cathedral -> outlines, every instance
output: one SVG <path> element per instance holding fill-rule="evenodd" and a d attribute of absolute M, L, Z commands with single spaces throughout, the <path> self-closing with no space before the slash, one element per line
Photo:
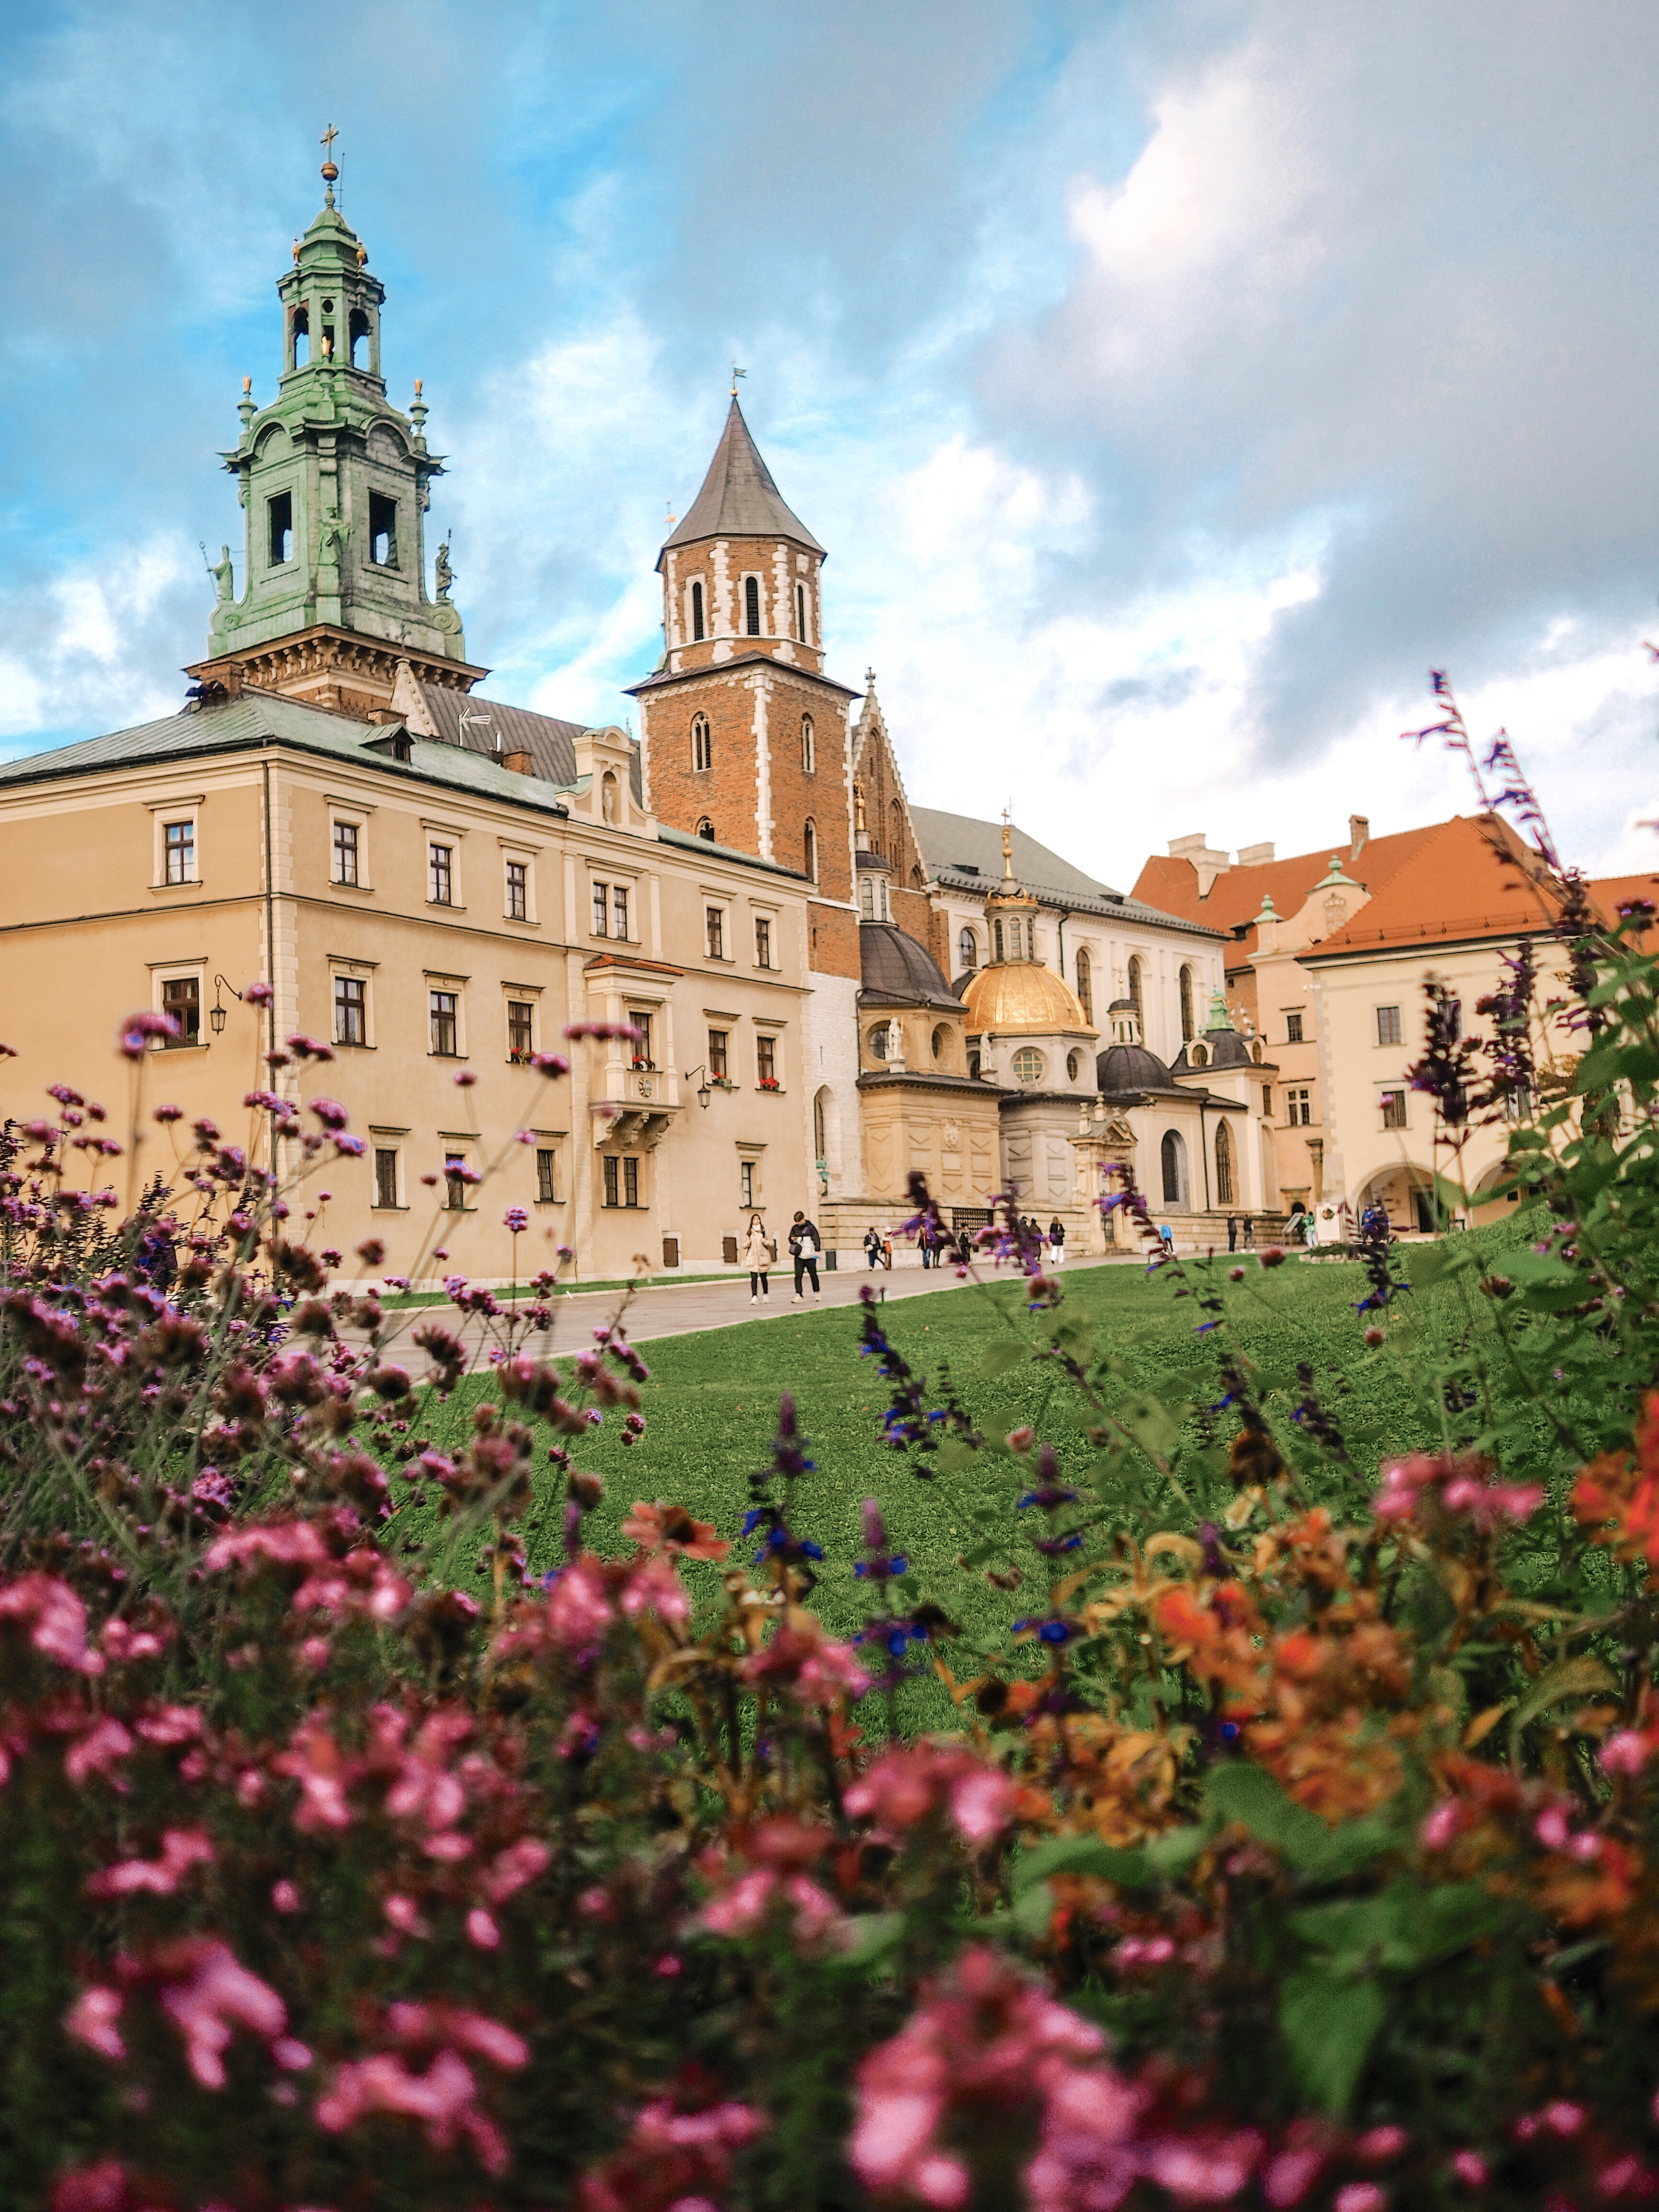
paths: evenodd
<path fill-rule="evenodd" d="M 732 1265 L 753 1215 L 780 1237 L 798 1207 L 850 1259 L 870 1226 L 891 1231 L 917 1170 L 959 1224 L 983 1223 L 998 1193 L 1096 1253 L 1112 1240 L 1096 1206 L 1107 1163 L 1121 1162 L 1184 1242 L 1214 1242 L 1224 1213 L 1275 1210 L 1274 1066 L 1225 1000 L 1228 933 L 1117 892 L 1014 827 L 911 805 L 872 672 L 855 687 L 835 673 L 822 545 L 785 501 L 734 398 L 700 491 L 661 546 L 662 653 L 631 688 L 640 732 L 588 727 L 495 700 L 468 648 L 447 540 L 429 547 L 428 514 L 445 462 L 428 445 L 422 388 L 399 410 L 383 374 L 383 289 L 335 201 L 331 161 L 324 204 L 279 280 L 281 369 L 265 402 L 245 381 L 237 443 L 222 456 L 242 510 L 241 546 L 210 565 L 217 598 L 183 713 L 0 768 L 0 914 L 14 945 L 0 1113 L 32 1117 L 48 1082 L 108 1091 L 110 1041 L 136 1006 L 168 1018 L 141 1072 L 146 1093 L 235 1129 L 263 1085 L 305 1103 L 319 1078 L 293 1036 L 326 1047 L 329 1083 L 364 1148 L 331 1168 L 318 1233 L 343 1249 L 370 1239 L 415 1280 L 532 1273 L 556 1246 L 578 1279 Z M 141 1117 L 133 1174 L 188 1174 Z"/>

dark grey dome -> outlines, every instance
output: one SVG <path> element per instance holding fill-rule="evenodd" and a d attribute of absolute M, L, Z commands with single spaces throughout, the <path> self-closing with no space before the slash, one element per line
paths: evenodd
<path fill-rule="evenodd" d="M 1157 1055 L 1143 1046 L 1115 1044 L 1097 1055 L 1096 1067 L 1097 1090 L 1105 1099 L 1120 1099 L 1146 1094 L 1181 1095 L 1169 1069 Z"/>
<path fill-rule="evenodd" d="M 1185 1046 L 1173 1066 L 1177 1072 L 1205 1073 L 1255 1066 L 1250 1041 L 1233 1029 L 1208 1030 L 1194 1042 L 1205 1047 L 1206 1057 L 1202 1064 L 1194 1068 L 1190 1057 L 1191 1045 Z"/>
<path fill-rule="evenodd" d="M 959 1004 L 939 966 L 921 943 L 894 923 L 866 921 L 860 923 L 861 997 L 873 1003 L 937 1006 L 959 1012 Z"/>

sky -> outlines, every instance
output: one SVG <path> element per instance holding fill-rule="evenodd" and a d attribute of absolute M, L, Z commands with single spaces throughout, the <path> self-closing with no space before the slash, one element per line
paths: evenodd
<path fill-rule="evenodd" d="M 738 362 L 746 416 L 786 498 L 823 544 L 830 672 L 877 687 L 914 803 L 1018 821 L 1080 866 L 1121 889 L 1176 836 L 1293 852 L 1473 809 L 1461 763 L 1399 733 L 1429 720 L 1428 670 L 1446 667 L 1478 739 L 1506 726 L 1566 856 L 1599 872 L 1659 867 L 1659 12 L 1618 0 L 147 0 L 144 6 L 1 0 L 0 186 L 11 213 L 0 249 L 0 756 L 19 755 L 173 711 L 214 599 L 198 546 L 240 536 L 227 449 L 244 374 L 265 401 L 281 362 L 276 281 L 320 202 L 319 134 L 336 124 L 343 206 L 386 288 L 382 364 L 400 406 L 421 376 L 448 474 L 434 487 L 428 544 L 449 531 L 470 657 L 491 667 L 488 693 L 586 723 L 621 721 L 660 647 L 657 547 L 708 466 Z"/>

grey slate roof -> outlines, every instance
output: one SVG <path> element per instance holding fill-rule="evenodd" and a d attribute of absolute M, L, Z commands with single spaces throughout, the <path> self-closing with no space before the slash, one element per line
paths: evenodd
<path fill-rule="evenodd" d="M 574 745 L 585 726 L 495 701 L 476 691 L 469 694 L 416 680 L 416 688 L 439 738 L 494 758 L 500 738 L 500 752 L 529 751 L 537 777 L 568 787 L 578 780 Z M 630 763 L 630 781 L 635 803 L 642 804 L 642 781 L 639 747 L 635 745 Z"/>
<path fill-rule="evenodd" d="M 1044 904 L 1219 938 L 1227 933 L 1181 920 L 1127 896 L 1091 878 L 1015 826 L 1011 833 L 1015 877 Z M 909 816 L 931 876 L 951 890 L 987 894 L 1003 876 L 1001 823 L 912 805 Z"/>
<path fill-rule="evenodd" d="M 753 441 L 734 395 L 722 434 L 701 489 L 686 514 L 665 541 L 664 550 L 716 537 L 785 537 L 822 556 L 824 550 L 784 502 L 768 467 Z"/>

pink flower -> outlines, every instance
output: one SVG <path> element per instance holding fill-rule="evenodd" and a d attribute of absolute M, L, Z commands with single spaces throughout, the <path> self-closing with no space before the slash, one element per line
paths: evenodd
<path fill-rule="evenodd" d="M 284 1914 L 291 1914 L 300 1910 L 301 1901 L 299 1893 L 295 1884 L 290 1880 L 283 1879 L 277 1881 L 273 1887 L 271 1893 L 271 1903 L 275 1910 Z"/>
<path fill-rule="evenodd" d="M 1462 1808 L 1455 1799 L 1444 1799 L 1435 1806 L 1421 1822 L 1419 1831 L 1419 1844 L 1425 1851 L 1443 1850 L 1455 1838 L 1462 1824 Z"/>
<path fill-rule="evenodd" d="M 633 1568 L 623 1588 L 621 1601 L 623 1613 L 633 1620 L 647 1608 L 655 1612 L 661 1620 L 672 1625 L 683 1625 L 690 1619 L 692 1601 L 668 1559 L 654 1554 L 638 1562 Z"/>
<path fill-rule="evenodd" d="M 127 2171 L 117 2160 L 106 2159 L 90 2165 L 73 2168 L 62 2174 L 55 2184 L 51 2198 L 51 2212 L 129 2212 L 132 2203 Z"/>
<path fill-rule="evenodd" d="M 977 1845 L 1000 1831 L 1012 1817 L 1016 1792 L 1007 1776 L 969 1750 L 918 1745 L 884 1751 L 845 1796 L 846 1810 L 856 1815 L 873 1814 L 878 1830 L 891 1832 L 909 1827 L 937 1808 L 945 1808 L 963 1840 Z"/>
<path fill-rule="evenodd" d="M 323 1722 L 315 1720 L 300 1728 L 290 1740 L 289 1748 L 269 1761 L 272 1772 L 296 1779 L 301 1786 L 301 1802 L 295 1814 L 295 1825 L 303 1831 L 346 1828 L 354 1818 L 345 1793 L 357 1770 L 355 1762 L 349 1761 Z"/>
<path fill-rule="evenodd" d="M 1382 2162 L 1397 2156 L 1405 2149 L 1408 2139 L 1405 2130 L 1396 2125 L 1385 2125 L 1374 2127 L 1362 2134 L 1354 2144 L 1355 2154 L 1366 2162 Z"/>
<path fill-rule="evenodd" d="M 216 1939 L 191 1945 L 190 1979 L 175 1981 L 162 1990 L 161 2004 L 185 2039 L 189 2068 L 203 2087 L 216 2089 L 224 2086 L 225 2074 L 222 2055 L 239 2026 L 269 2041 L 283 2035 L 287 2025 L 287 2010 L 277 1993 L 240 1965 L 227 1946 Z"/>
<path fill-rule="evenodd" d="M 1599 1756 L 1601 1764 L 1606 1772 L 1633 1776 L 1640 1773 L 1650 1758 L 1652 1747 L 1644 1733 L 1635 1729 L 1624 1729 L 1611 1735 L 1602 1745 Z"/>
<path fill-rule="evenodd" d="M 111 2060 L 125 2058 L 127 2048 L 116 2024 L 122 2012 L 124 1999 L 118 1990 L 106 1986 L 92 1985 L 83 1990 L 64 2020 L 67 2033 Z"/>
<path fill-rule="evenodd" d="M 74 1786 L 80 1789 L 93 1773 L 114 1779 L 114 1787 L 122 1788 L 125 1785 L 110 1774 L 116 1761 L 126 1756 L 133 1749 L 133 1740 L 125 1727 L 110 1715 L 103 1717 L 65 1753 L 64 1774 Z"/>
<path fill-rule="evenodd" d="M 468 1940 L 477 1948 L 492 1951 L 499 1948 L 501 1942 L 500 1928 L 491 1914 L 481 1908 L 473 1908 L 466 1917 L 465 1926 Z"/>
<path fill-rule="evenodd" d="M 1490 2169 L 1486 2160 L 1474 2150 L 1465 2149 L 1455 2153 L 1450 2161 L 1452 2172 L 1457 2179 L 1470 2187 L 1484 2187 L 1490 2179 Z"/>
<path fill-rule="evenodd" d="M 550 1863 L 552 1855 L 547 1845 L 538 1838 L 527 1836 L 504 1849 L 478 1876 L 478 1886 L 489 1904 L 499 1906 L 544 1871 Z"/>
<path fill-rule="evenodd" d="M 267 1559 L 278 1564 L 319 1567 L 331 1564 L 332 1557 L 314 1522 L 290 1520 L 246 1526 L 216 1540 L 204 1558 L 204 1567 L 212 1572 L 229 1564 Z"/>
<path fill-rule="evenodd" d="M 30 1643 L 36 1650 L 61 1665 L 91 1677 L 103 1674 L 104 1658 L 86 1646 L 87 1616 L 83 1603 L 69 1586 L 56 1577 L 39 1571 L 23 1574 L 0 1592 L 0 1620 L 13 1619 L 30 1625 Z"/>
<path fill-rule="evenodd" d="M 192 1865 L 210 1863 L 216 1856 L 214 1845 L 204 1832 L 198 1829 L 169 1829 L 163 1832 L 161 1856 L 151 1862 L 137 1857 L 118 1863 L 90 1877 L 86 1885 L 89 1895 L 102 1898 L 137 1893 L 171 1894 Z"/>
<path fill-rule="evenodd" d="M 427 2139 L 438 2149 L 450 2148 L 459 2134 L 467 2135 L 485 2172 L 498 2174 L 509 2163 L 506 2144 L 493 2124 L 476 2106 L 477 2082 L 471 2071 L 452 2049 L 435 2054 L 424 2076 L 410 2072 L 398 2056 L 388 2052 L 340 2066 L 315 2112 L 321 2127 L 339 2133 L 372 2113 L 403 2115 L 422 2121 Z"/>
<path fill-rule="evenodd" d="M 585 1554 L 559 1573 L 548 1599 L 550 1623 L 556 1638 L 568 1650 L 579 1650 L 601 1640 L 615 1620 L 599 1561 Z"/>
<path fill-rule="evenodd" d="M 1325 2153 L 1311 2148 L 1284 2150 L 1270 2161 L 1262 2177 L 1261 2188 L 1265 2200 L 1279 2212 L 1300 2203 L 1316 2181 L 1326 2162 Z"/>
<path fill-rule="evenodd" d="M 1385 2191 L 1375 2183 L 1356 2181 L 1346 2184 L 1338 2191 L 1334 2202 L 1334 2212 L 1382 2212 L 1388 2201 Z"/>

